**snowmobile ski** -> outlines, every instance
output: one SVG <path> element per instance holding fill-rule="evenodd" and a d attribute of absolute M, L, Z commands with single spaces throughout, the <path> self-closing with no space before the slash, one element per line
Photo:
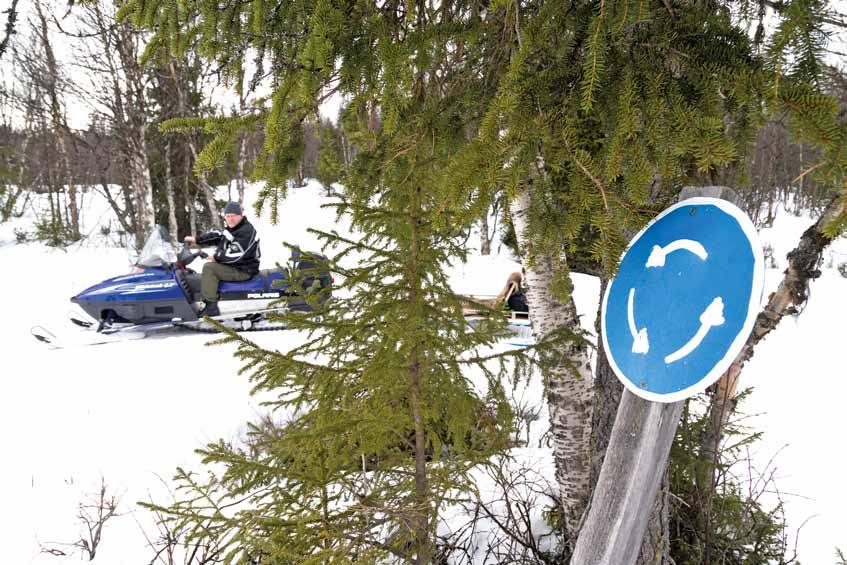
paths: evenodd
<path fill-rule="evenodd" d="M 70 336 L 63 336 L 40 325 L 31 327 L 31 335 L 51 349 L 65 349 L 69 347 L 77 347 L 106 344 L 166 335 L 169 330 L 186 330 L 198 333 L 219 333 L 220 329 L 207 321 L 205 318 L 191 321 L 184 321 L 178 318 L 165 322 L 142 324 L 113 324 L 100 328 L 89 322 L 85 326 L 79 323 L 84 322 L 71 316 L 68 322 L 85 329 Z M 266 314 L 286 312 L 285 307 L 269 309 L 247 314 L 233 314 L 217 316 L 210 319 L 231 330 L 239 332 L 256 331 L 278 331 L 288 329 L 285 324 L 267 319 Z"/>
<path fill-rule="evenodd" d="M 39 341 L 48 345 L 53 345 L 58 343 L 58 337 L 53 333 L 48 330 L 42 326 L 33 326 L 31 329 L 31 334 Z"/>
<path fill-rule="evenodd" d="M 70 315 L 69 319 L 72 323 L 80 327 L 85 328 L 91 328 L 95 323 L 83 320 Z"/>
<path fill-rule="evenodd" d="M 107 334 L 90 331 L 79 334 L 74 334 L 73 337 L 66 336 L 62 336 L 42 326 L 33 326 L 31 329 L 31 335 L 51 349 L 66 349 L 74 347 L 84 347 L 114 343 L 132 340 L 143 339 L 148 334 L 137 330 L 117 334 L 113 333 Z"/>

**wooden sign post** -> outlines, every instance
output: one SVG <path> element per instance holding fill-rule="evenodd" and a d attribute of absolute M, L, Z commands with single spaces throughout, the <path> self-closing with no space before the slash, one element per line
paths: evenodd
<path fill-rule="evenodd" d="M 631 565 L 637 560 L 653 506 L 660 486 L 685 400 L 673 402 L 656 402 L 642 398 L 625 388 L 621 400 L 600 475 L 571 560 L 572 565 Z M 679 196 L 680 201 L 703 196 L 738 202 L 738 196 L 727 187 L 686 187 Z"/>

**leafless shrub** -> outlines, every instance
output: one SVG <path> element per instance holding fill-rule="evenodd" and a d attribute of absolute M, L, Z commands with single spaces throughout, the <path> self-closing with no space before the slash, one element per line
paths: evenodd
<path fill-rule="evenodd" d="M 763 245 L 763 253 L 766 267 L 775 269 L 779 267 L 778 263 L 774 255 L 774 250 L 772 245 L 768 243 L 768 244 Z"/>
<path fill-rule="evenodd" d="M 555 492 L 553 485 L 536 469 L 508 457 L 502 457 L 495 463 L 486 468 L 487 479 L 491 481 L 492 488 L 461 504 L 467 519 L 456 529 L 438 539 L 439 553 L 443 562 L 459 563 L 536 564 L 551 564 L 559 562 L 557 553 L 564 545 L 556 529 L 549 524 L 550 510 L 559 504 L 550 493 Z M 482 479 L 479 483 L 489 482 Z"/>
<path fill-rule="evenodd" d="M 102 541 L 102 536 L 105 525 L 109 520 L 122 515 L 117 512 L 119 500 L 114 494 L 109 494 L 105 480 L 102 476 L 99 490 L 96 494 L 88 496 L 86 500 L 79 503 L 77 517 L 83 528 L 78 540 L 69 543 L 51 542 L 46 545 L 41 545 L 41 552 L 56 556 L 68 556 L 63 548 L 69 549 L 73 552 L 79 551 L 81 555 L 90 561 L 94 560 L 98 549 Z"/>
<path fill-rule="evenodd" d="M 541 420 L 542 412 L 546 407 L 543 403 L 539 403 L 537 399 L 524 397 L 518 398 L 513 390 L 511 397 L 511 402 L 514 418 L 514 428 L 515 440 L 529 446 L 531 439 L 531 428 L 532 424 Z"/>

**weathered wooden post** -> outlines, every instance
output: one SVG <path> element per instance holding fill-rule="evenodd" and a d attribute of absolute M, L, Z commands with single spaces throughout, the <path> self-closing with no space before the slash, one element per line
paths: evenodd
<path fill-rule="evenodd" d="M 671 403 L 662 398 L 646 399 L 634 394 L 641 387 L 621 375 L 622 370 L 611 357 L 612 367 L 627 387 L 623 393 L 599 478 L 571 560 L 572 565 L 631 565 L 637 560 L 650 515 L 666 465 L 685 399 L 674 398 L 680 394 L 690 395 L 702 390 L 716 380 L 713 371 L 695 385 L 685 387 L 680 393 L 671 395 Z M 679 202 L 696 197 L 708 197 L 738 203 L 737 193 L 726 187 L 687 187 L 680 193 Z M 647 327 L 639 331 L 633 322 L 635 290 L 630 290 L 628 306 L 633 355 L 646 354 L 649 349 Z M 724 371 L 746 339 L 752 325 L 745 322 L 739 333 L 715 367 L 718 376 Z M 760 299 L 762 283 L 755 271 L 760 265 L 754 265 L 750 304 Z M 761 259 L 761 249 L 757 254 L 755 241 L 752 245 L 754 262 Z M 664 357 L 669 367 L 678 357 L 674 354 Z M 719 326 L 724 324 L 722 307 L 721 316 L 711 324 Z M 611 284 L 604 299 L 604 311 L 608 305 Z M 634 247 L 642 232 L 633 239 L 630 249 Z M 704 311 L 700 321 L 709 319 Z M 702 336 L 694 349 L 704 340 Z M 604 340 L 607 329 L 604 323 Z M 606 347 L 607 355 L 613 353 Z M 648 392 L 647 396 L 658 396 Z M 692 208 L 692 216 L 697 212 Z"/>

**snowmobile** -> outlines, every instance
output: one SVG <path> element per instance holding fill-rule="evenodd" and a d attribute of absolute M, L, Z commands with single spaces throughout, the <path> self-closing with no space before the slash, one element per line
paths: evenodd
<path fill-rule="evenodd" d="M 131 335 L 177 327 L 202 331 L 214 328 L 198 317 L 201 308 L 200 275 L 187 266 L 198 257 L 204 258 L 208 255 L 201 250 L 193 251 L 184 243 L 177 255 L 163 226 L 156 226 L 148 238 L 131 273 L 107 279 L 84 290 L 71 298 L 91 319 L 71 315 L 71 321 L 78 326 L 91 329 L 102 335 L 121 333 Z M 325 267 L 326 256 L 294 249 L 286 270 L 274 269 L 263 270 L 251 279 L 241 282 L 221 282 L 219 289 L 220 299 L 218 303 L 221 314 L 213 319 L 227 327 L 237 330 L 285 329 L 280 325 L 267 320 L 268 313 L 287 311 L 313 311 L 309 302 L 321 304 L 331 296 L 333 279 Z M 55 335 L 41 327 L 35 327 L 31 333 L 41 341 L 55 344 L 58 340 Z M 309 294 L 316 294 L 316 301 L 306 301 Z"/>

